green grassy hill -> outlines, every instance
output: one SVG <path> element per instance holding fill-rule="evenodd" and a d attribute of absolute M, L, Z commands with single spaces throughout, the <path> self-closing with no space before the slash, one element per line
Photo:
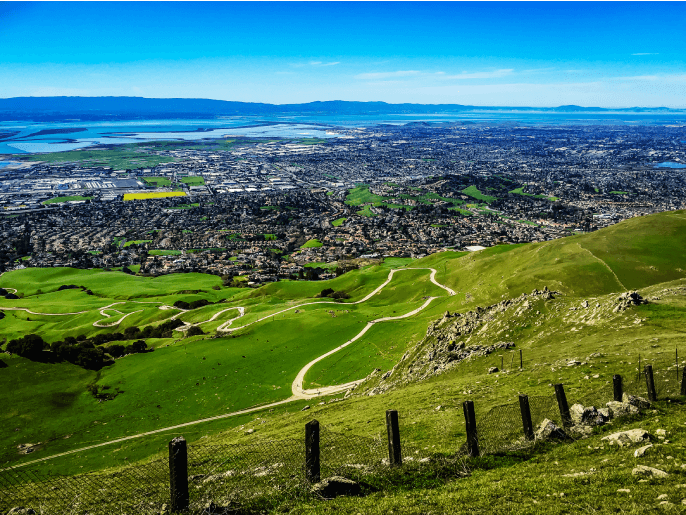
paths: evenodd
<path fill-rule="evenodd" d="M 159 324 L 180 312 L 141 302 L 173 303 L 201 298 L 218 303 L 181 314 L 179 318 L 195 324 L 227 308 L 243 307 L 246 314 L 231 325 L 245 328 L 215 337 L 215 328 L 238 315 L 236 308 L 201 326 L 207 334 L 184 339 L 184 333 L 148 342 L 156 351 L 124 357 L 98 372 L 65 363 L 39 363 L 15 356 L 1 356 L 7 367 L 0 370 L 0 405 L 11 407 L 0 415 L 3 464 L 17 464 L 88 445 L 289 398 L 294 377 L 306 363 L 354 337 L 370 320 L 407 314 L 435 296 L 425 309 L 408 318 L 375 324 L 361 339 L 314 365 L 305 376 L 306 389 L 368 378 L 350 394 L 291 402 L 262 411 L 171 430 L 35 465 L 39 470 L 70 474 L 122 465 L 161 453 L 170 438 L 182 433 L 193 446 L 267 442 L 301 436 L 304 423 L 315 417 L 330 430 L 361 438 L 384 438 L 384 411 L 391 408 L 399 410 L 403 443 L 426 452 L 452 454 L 465 442 L 461 402 L 473 399 L 479 420 L 494 407 L 514 402 L 518 393 L 550 397 L 552 383 L 564 382 L 571 401 L 608 391 L 614 373 L 633 379 L 639 359 L 660 365 L 659 385 L 663 392 L 674 391 L 673 364 L 675 348 L 685 355 L 686 279 L 686 213 L 679 211 L 632 219 L 594 233 L 535 244 L 500 246 L 473 253 L 445 252 L 410 262 L 407 268 L 434 268 L 437 281 L 457 292 L 453 297 L 429 280 L 429 270 L 398 271 L 384 288 L 364 302 L 359 302 L 386 281 L 391 265 L 371 266 L 324 282 L 284 281 L 256 289 L 219 287 L 219 278 L 197 274 L 144 278 L 114 272 L 28 269 L 2 275 L 0 287 L 15 288 L 24 298 L 0 301 L 0 307 L 22 307 L 38 313 L 87 312 L 57 317 L 10 310 L 0 322 L 4 337 L 10 339 L 27 332 L 42 334 L 48 342 L 70 335 L 120 331 L 131 325 Z M 629 452 L 600 448 L 599 437 L 570 445 L 472 463 L 472 477 L 456 480 L 454 476 L 385 487 L 361 500 L 340 499 L 329 503 L 288 501 L 285 506 L 297 513 L 360 512 L 440 513 L 454 511 L 455 503 L 467 503 L 476 512 L 488 513 L 496 499 L 510 512 L 570 513 L 595 506 L 601 491 L 605 501 L 598 511 L 635 513 L 658 506 L 653 497 L 686 481 L 683 463 L 684 430 L 676 427 L 685 410 L 676 397 L 672 403 L 659 404 L 650 419 L 629 420 L 626 424 L 669 427 L 673 443 L 642 463 L 670 469 L 670 481 L 643 484 L 631 479 Z M 111 308 L 130 315 L 116 328 L 95 328 L 92 323 L 105 318 L 98 310 L 114 302 L 123 302 Z M 506 342 L 515 347 L 460 360 L 452 355 L 456 350 Z M 124 390 L 113 401 L 97 402 L 85 388 L 91 382 Z M 314 297 L 326 287 L 349 294 L 350 299 L 334 304 L 299 306 L 305 303 L 326 301 Z M 617 308 L 619 295 L 637 288 L 648 304 Z M 587 470 L 593 465 L 599 472 L 585 483 L 563 478 L 559 470 Z M 630 482 L 634 497 L 615 500 L 617 489 Z M 30 456 L 17 453 L 18 444 L 41 442 Z M 90 288 L 93 296 L 79 290 L 56 291 L 64 283 Z M 487 374 L 489 367 L 504 365 L 505 373 Z M 519 350 L 524 356 L 524 369 L 518 368 Z M 555 293 L 550 296 L 531 293 L 547 289 Z M 561 502 L 559 491 L 575 496 Z"/>

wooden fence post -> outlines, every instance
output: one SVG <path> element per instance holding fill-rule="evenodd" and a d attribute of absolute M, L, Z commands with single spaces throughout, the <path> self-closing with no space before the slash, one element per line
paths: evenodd
<path fill-rule="evenodd" d="M 188 510 L 189 504 L 188 471 L 188 465 L 187 442 L 183 437 L 176 437 L 169 442 L 169 458 L 170 480 L 171 508 L 172 512 L 184 511 Z"/>
<path fill-rule="evenodd" d="M 520 369 L 523 369 L 523 360 L 522 351 L 520 348 L 519 352 L 520 360 Z"/>
<path fill-rule="evenodd" d="M 306 479 L 310 482 L 316 483 L 320 481 L 320 430 L 319 423 L 316 419 L 306 423 L 305 430 L 306 428 L 305 443 L 306 455 L 305 459 L 306 473 Z"/>
<path fill-rule="evenodd" d="M 402 460 L 400 438 L 398 414 L 397 410 L 386 410 L 386 423 L 388 440 L 389 462 L 390 466 L 399 466 L 402 464 Z"/>
<path fill-rule="evenodd" d="M 623 394 L 623 384 L 621 375 L 613 375 L 613 395 L 614 401 L 618 402 L 622 402 Z"/>
<path fill-rule="evenodd" d="M 573 425 L 563 385 L 559 383 L 554 385 L 555 391 L 556 396 L 561 417 L 563 426 L 566 427 Z"/>
<path fill-rule="evenodd" d="M 645 368 L 646 382 L 648 394 L 648 399 L 652 402 L 657 401 L 657 394 L 655 388 L 653 374 L 652 365 L 646 365 Z"/>
<path fill-rule="evenodd" d="M 523 428 L 525 436 L 528 440 L 534 440 L 534 433 L 530 410 L 529 399 L 527 395 L 521 394 L 519 396 L 519 402 L 523 425 Z"/>
<path fill-rule="evenodd" d="M 686 395 L 686 373 L 682 372 L 681 388 L 680 393 L 682 396 Z"/>
<path fill-rule="evenodd" d="M 469 456 L 475 457 L 480 455 L 478 439 L 474 406 L 473 401 L 469 400 L 463 403 L 463 410 L 466 424 L 467 440 L 467 448 Z"/>

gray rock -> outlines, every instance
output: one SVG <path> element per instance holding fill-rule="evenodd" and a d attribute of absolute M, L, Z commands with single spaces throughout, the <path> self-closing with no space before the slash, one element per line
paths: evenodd
<path fill-rule="evenodd" d="M 648 444 L 648 445 L 641 447 L 634 452 L 634 457 L 639 458 L 639 457 L 643 457 L 648 449 L 652 448 L 653 446 L 652 444 Z"/>
<path fill-rule="evenodd" d="M 634 429 L 615 433 L 602 438 L 601 440 L 606 441 L 611 445 L 617 445 L 620 447 L 629 446 L 636 443 L 650 442 L 652 436 L 645 430 L 638 428 Z"/>
<path fill-rule="evenodd" d="M 609 421 L 609 411 L 607 414 L 599 412 L 595 407 L 585 407 L 580 404 L 574 404 L 570 409 L 570 413 L 572 420 L 575 425 L 589 425 L 587 426 L 603 425 Z"/>
<path fill-rule="evenodd" d="M 488 370 L 488 374 L 496 373 L 500 371 L 499 370 L 497 367 L 490 367 Z"/>
<path fill-rule="evenodd" d="M 639 409 L 628 402 L 624 402 L 610 401 L 606 405 L 609 410 L 611 418 L 617 418 L 625 416 L 639 413 Z"/>
<path fill-rule="evenodd" d="M 665 478 L 669 475 L 667 472 L 654 468 L 642 465 L 639 465 L 632 470 L 632 474 L 635 476 L 642 476 L 658 478 Z"/>
<path fill-rule="evenodd" d="M 301 411 L 305 411 L 310 409 L 310 407 L 311 406 L 308 405 L 304 406 L 301 410 Z"/>
<path fill-rule="evenodd" d="M 312 488 L 312 492 L 319 495 L 324 498 L 331 499 L 340 496 L 353 496 L 360 495 L 361 491 L 360 485 L 354 481 L 340 476 L 332 476 L 334 477 L 327 478 L 316 484 Z"/>
<path fill-rule="evenodd" d="M 18 507 L 14 507 L 7 512 L 7 515 L 33 515 L 36 513 L 32 508 Z"/>
<path fill-rule="evenodd" d="M 631 395 L 625 392 L 623 395 L 622 400 L 624 403 L 628 403 L 635 407 L 639 409 L 646 409 L 650 408 L 651 404 L 648 400 L 644 398 Z"/>
<path fill-rule="evenodd" d="M 559 440 L 568 438 L 567 437 L 566 433 L 553 422 L 548 419 L 544 419 L 539 426 L 535 432 L 535 438 L 541 440 L 550 440 L 555 439 Z"/>

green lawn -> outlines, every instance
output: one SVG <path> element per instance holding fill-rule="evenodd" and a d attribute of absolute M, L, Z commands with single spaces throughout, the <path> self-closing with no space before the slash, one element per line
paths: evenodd
<path fill-rule="evenodd" d="M 139 177 L 147 184 L 153 185 L 156 187 L 161 187 L 170 186 L 171 182 L 168 178 L 164 177 Z"/>
<path fill-rule="evenodd" d="M 472 185 L 460 191 L 464 194 L 473 198 L 489 203 L 493 202 L 498 199 L 495 197 L 481 193 L 477 187 Z"/>
<path fill-rule="evenodd" d="M 181 182 L 186 184 L 190 186 L 200 186 L 205 185 L 204 177 L 200 176 L 187 176 L 189 177 L 185 177 L 181 178 Z"/>
<path fill-rule="evenodd" d="M 347 219 L 348 218 L 342 217 L 331 222 L 332 226 L 334 227 L 338 227 L 342 225 Z"/>
<path fill-rule="evenodd" d="M 183 251 L 177 250 L 155 249 L 152 250 L 148 251 L 149 256 L 150 255 L 157 256 L 168 256 L 181 255 Z"/>
<path fill-rule="evenodd" d="M 302 249 L 313 248 L 321 247 L 324 245 L 317 239 L 311 239 L 301 246 Z"/>
<path fill-rule="evenodd" d="M 365 205 L 362 209 L 355 213 L 361 216 L 371 217 L 376 216 L 371 210 L 369 205 Z"/>
<path fill-rule="evenodd" d="M 90 196 L 80 196 L 71 196 L 57 197 L 44 201 L 42 204 L 46 205 L 74 201 L 81 201 L 90 200 L 94 197 Z"/>
<path fill-rule="evenodd" d="M 374 194 L 369 191 L 369 186 L 365 185 L 359 185 L 349 191 L 346 197 L 345 203 L 352 206 L 357 206 L 368 203 L 379 204 L 392 197 L 384 197 Z"/>
<path fill-rule="evenodd" d="M 536 195 L 524 192 L 524 187 L 520 187 L 513 190 L 509 191 L 509 193 L 524 196 L 540 199 L 546 199 L 551 201 L 555 201 L 559 200 L 559 198 L 552 196 L 540 195 L 542 194 Z"/>

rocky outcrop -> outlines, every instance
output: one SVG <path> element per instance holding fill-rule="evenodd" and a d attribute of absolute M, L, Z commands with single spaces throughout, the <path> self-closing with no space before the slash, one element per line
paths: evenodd
<path fill-rule="evenodd" d="M 613 310 L 615 312 L 623 311 L 633 306 L 649 303 L 637 292 L 633 291 L 631 292 L 626 292 L 620 295 L 615 301 L 616 305 Z"/>
<path fill-rule="evenodd" d="M 513 322 L 521 321 L 526 317 L 536 317 L 540 314 L 535 308 L 536 302 L 554 299 L 555 292 L 551 291 L 546 287 L 542 290 L 534 289 L 531 294 L 523 294 L 516 298 L 505 300 L 487 307 L 478 307 L 465 313 L 452 312 L 446 311 L 442 317 L 429 325 L 426 335 L 411 351 L 407 352 L 392 370 L 379 376 L 375 373 L 369 375 L 365 382 L 355 389 L 355 393 L 365 393 L 369 395 L 375 395 L 410 382 L 424 380 L 441 373 L 468 359 L 489 355 L 494 352 L 514 348 L 514 341 L 497 341 L 511 331 Z M 490 345 L 483 345 L 483 340 L 496 342 Z"/>

